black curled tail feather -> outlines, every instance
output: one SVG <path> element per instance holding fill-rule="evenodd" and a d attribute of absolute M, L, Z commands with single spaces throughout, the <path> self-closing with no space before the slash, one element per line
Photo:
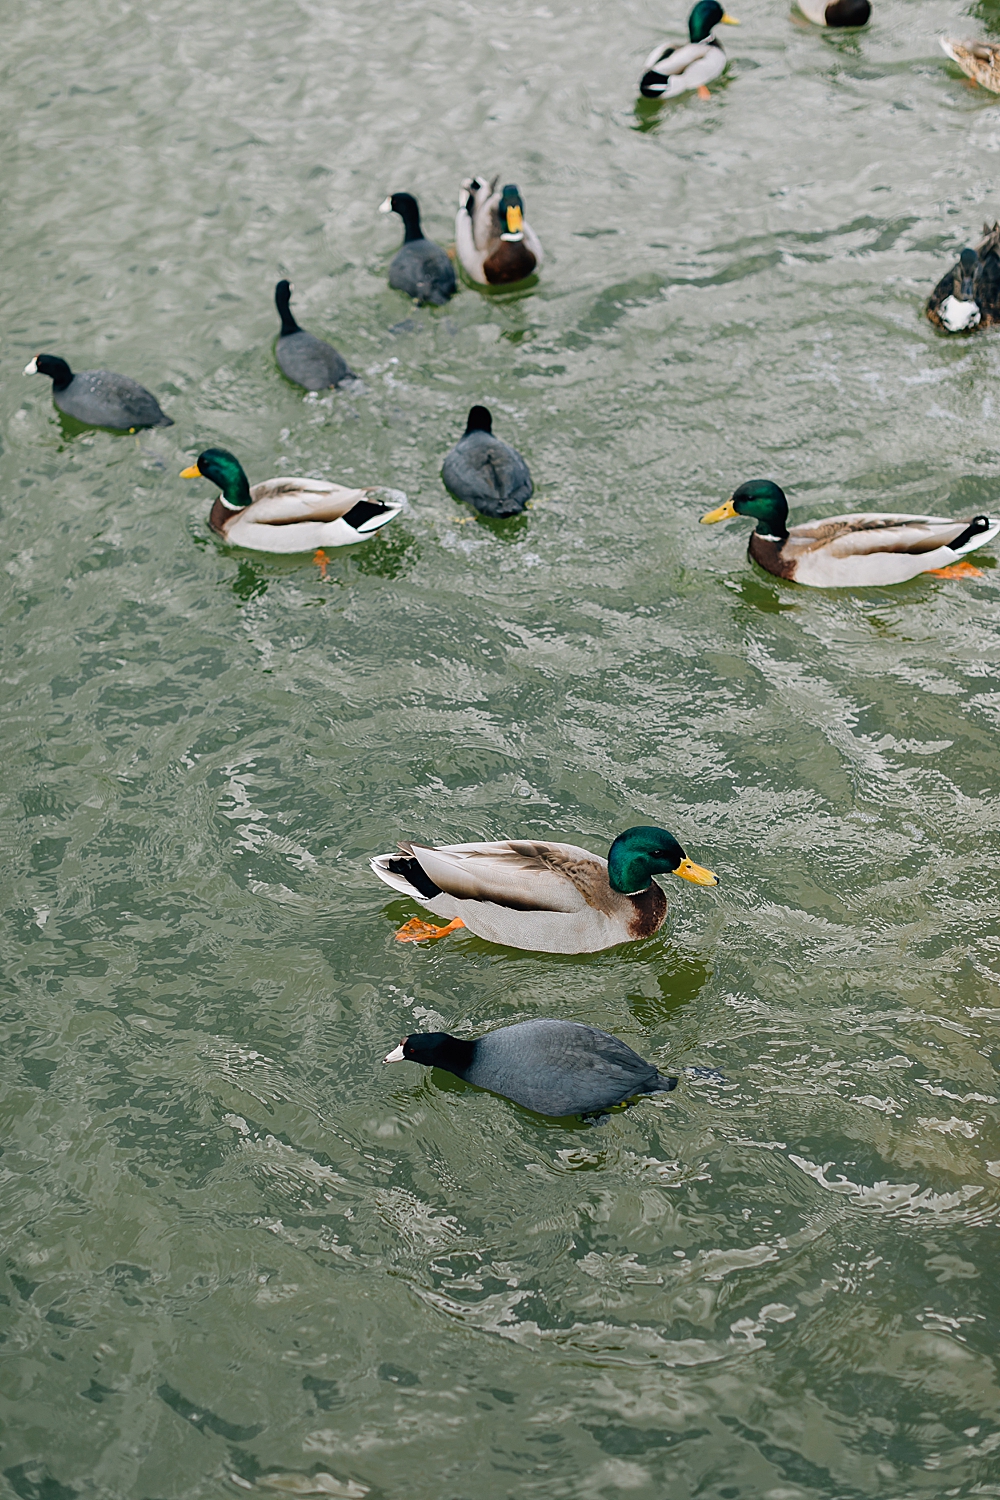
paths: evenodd
<path fill-rule="evenodd" d="M 442 890 L 428 876 L 416 858 L 401 856 L 388 858 L 386 863 L 388 870 L 406 880 L 421 896 L 430 899 L 442 894 Z"/>
<path fill-rule="evenodd" d="M 972 541 L 974 537 L 990 529 L 993 524 L 987 516 L 976 516 L 962 533 L 951 542 L 947 544 L 950 550 L 959 551 L 966 547 Z"/>
<path fill-rule="evenodd" d="M 678 1078 L 664 1075 L 658 1072 L 654 1092 L 667 1092 L 671 1091 L 677 1086 Z"/>
<path fill-rule="evenodd" d="M 357 529 L 366 522 L 379 515 L 386 513 L 391 508 L 383 503 L 366 499 L 356 503 L 342 518 L 352 528 Z"/>

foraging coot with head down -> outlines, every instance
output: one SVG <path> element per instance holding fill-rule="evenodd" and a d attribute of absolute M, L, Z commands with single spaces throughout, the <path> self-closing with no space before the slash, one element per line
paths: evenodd
<path fill-rule="evenodd" d="M 344 358 L 333 346 L 300 328 L 290 310 L 290 298 L 293 288 L 287 280 L 280 280 L 275 289 L 275 301 L 282 323 L 281 332 L 275 347 L 275 356 L 279 366 L 288 379 L 310 391 L 324 390 L 357 377 Z"/>
<path fill-rule="evenodd" d="M 417 201 L 410 193 L 394 193 L 380 204 L 381 213 L 395 212 L 402 218 L 404 225 L 404 242 L 390 264 L 389 285 L 406 293 L 420 303 L 444 305 L 458 289 L 454 268 L 446 252 L 434 242 L 425 238 L 421 228 Z"/>
<path fill-rule="evenodd" d="M 451 493 L 487 516 L 504 519 L 522 512 L 533 493 L 532 479 L 526 462 L 516 449 L 492 434 L 492 416 L 487 408 L 476 405 L 469 411 L 465 433 L 445 458 L 442 469 L 442 479 Z"/>
<path fill-rule="evenodd" d="M 163 413 L 155 397 L 137 382 L 126 376 L 105 370 L 87 371 L 74 374 L 65 360 L 53 355 L 37 354 L 25 368 L 24 375 L 44 374 L 52 378 L 54 403 L 65 414 L 87 425 L 125 431 L 173 424 L 173 420 Z"/>
<path fill-rule="evenodd" d="M 615 1037 L 597 1028 L 558 1019 L 536 1019 L 501 1028 L 476 1040 L 463 1040 L 444 1033 L 418 1033 L 410 1035 L 382 1060 L 386 1063 L 407 1060 L 444 1070 L 536 1112 L 553 1117 L 598 1113 L 637 1095 L 671 1091 L 678 1079 L 666 1076 Z"/>

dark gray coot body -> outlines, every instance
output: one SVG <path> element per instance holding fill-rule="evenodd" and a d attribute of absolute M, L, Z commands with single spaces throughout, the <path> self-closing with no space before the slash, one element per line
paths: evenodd
<path fill-rule="evenodd" d="M 422 240 L 404 244 L 391 262 L 389 273 L 389 285 L 408 294 L 420 303 L 443 306 L 456 291 L 456 280 L 454 268 L 445 251 L 433 241 Z"/>
<path fill-rule="evenodd" d="M 315 391 L 327 389 L 349 379 L 358 379 L 343 357 L 332 345 L 300 328 L 290 311 L 291 286 L 286 280 L 276 284 L 275 301 L 282 320 L 282 331 L 275 346 L 275 356 L 279 366 L 288 379 L 308 390 Z"/>
<path fill-rule="evenodd" d="M 59 357 L 38 355 L 27 368 L 33 373 L 48 374 L 53 381 L 53 396 L 56 406 L 67 415 L 87 425 L 127 431 L 133 429 L 173 425 L 173 421 L 161 409 L 155 397 L 137 382 L 124 375 L 102 370 L 73 373 L 67 363 Z"/>
<path fill-rule="evenodd" d="M 556 1019 L 535 1019 L 497 1030 L 469 1044 L 438 1033 L 438 1045 L 428 1050 L 432 1055 L 410 1059 L 441 1067 L 477 1086 L 503 1096 L 538 1113 L 557 1117 L 600 1112 L 640 1094 L 672 1090 L 678 1080 L 665 1076 L 617 1038 L 594 1027 Z M 404 1056 L 408 1045 L 422 1040 L 419 1034 L 403 1044 Z"/>
<path fill-rule="evenodd" d="M 484 407 L 472 407 L 465 434 L 445 458 L 441 475 L 446 486 L 455 496 L 489 516 L 502 518 L 521 513 L 534 492 L 528 466 L 517 450 L 493 435 L 491 415 Z"/>
<path fill-rule="evenodd" d="M 418 204 L 409 193 L 395 193 L 381 205 L 383 210 L 398 213 L 403 220 L 405 233 L 404 243 L 391 262 L 389 270 L 389 285 L 409 295 L 419 303 L 444 305 L 457 290 L 455 270 L 446 252 L 434 242 L 425 238 L 420 225 Z"/>

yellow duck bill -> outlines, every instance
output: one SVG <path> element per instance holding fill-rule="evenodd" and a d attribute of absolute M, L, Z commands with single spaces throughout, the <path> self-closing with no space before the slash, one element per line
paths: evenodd
<path fill-rule="evenodd" d="M 672 873 L 677 876 L 697 885 L 713 887 L 719 884 L 719 878 L 715 873 L 685 857 Z"/>
<path fill-rule="evenodd" d="M 726 13 L 724 13 L 721 19 L 721 24 L 737 25 L 741 24 L 739 20 Z"/>
<path fill-rule="evenodd" d="M 721 505 L 703 515 L 700 519 L 701 524 L 710 524 L 731 518 L 737 514 L 732 497 Z"/>
<path fill-rule="evenodd" d="M 201 472 L 197 464 L 193 464 L 184 470 L 180 472 L 180 477 L 187 479 L 192 479 L 198 477 L 202 477 Z"/>

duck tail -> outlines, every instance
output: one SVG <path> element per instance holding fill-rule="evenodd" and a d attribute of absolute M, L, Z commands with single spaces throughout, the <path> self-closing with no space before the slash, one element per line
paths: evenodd
<path fill-rule="evenodd" d="M 671 1091 L 677 1086 L 678 1078 L 676 1077 L 664 1075 L 658 1072 L 654 1092 L 667 1092 Z"/>

